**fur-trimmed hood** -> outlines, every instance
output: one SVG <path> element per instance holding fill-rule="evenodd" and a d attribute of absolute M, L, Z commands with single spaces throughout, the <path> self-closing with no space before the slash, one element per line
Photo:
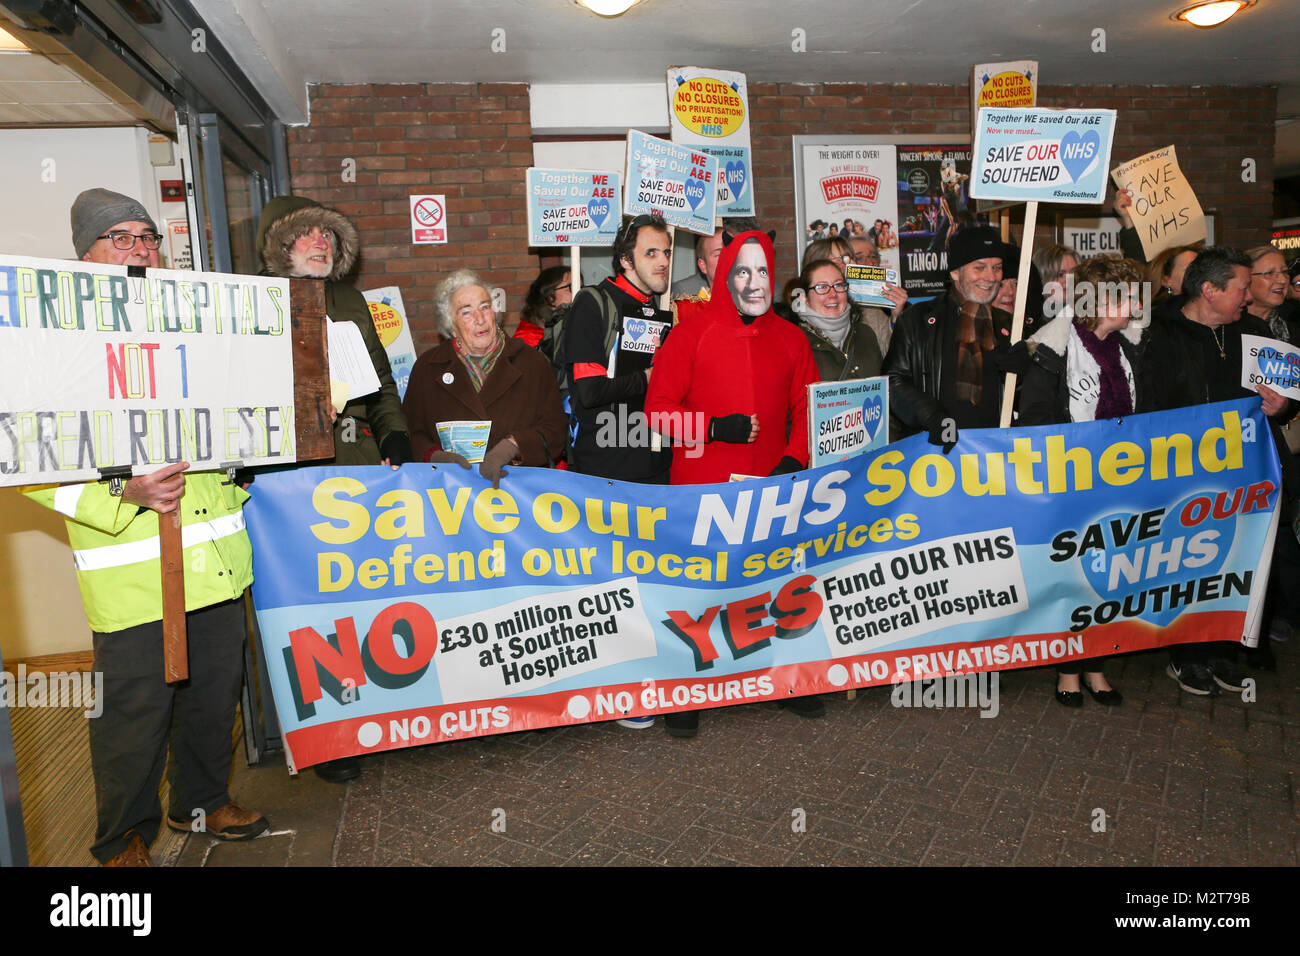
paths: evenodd
<path fill-rule="evenodd" d="M 1064 357 L 1069 339 L 1069 332 L 1073 322 L 1072 312 L 1068 309 L 1065 309 L 1028 339 L 1028 347 L 1032 355 L 1040 345 L 1050 350 L 1059 357 Z M 1132 345 L 1137 346 L 1141 340 L 1145 325 L 1139 327 L 1131 322 L 1120 332 Z"/>
<path fill-rule="evenodd" d="M 332 230 L 337 239 L 332 271 L 326 279 L 337 282 L 351 271 L 357 260 L 360 248 L 359 234 L 354 224 L 343 214 L 304 197 L 284 196 L 271 199 L 263 209 L 259 224 L 257 246 L 265 274 L 288 278 L 293 268 L 289 251 L 296 238 L 315 226 Z"/>

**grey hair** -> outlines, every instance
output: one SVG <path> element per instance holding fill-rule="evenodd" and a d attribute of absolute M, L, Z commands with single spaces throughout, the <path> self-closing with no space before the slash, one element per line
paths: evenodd
<path fill-rule="evenodd" d="M 1244 251 L 1251 261 L 1252 266 L 1262 258 L 1267 255 L 1274 254 L 1283 255 L 1285 265 L 1285 254 L 1272 243 L 1250 248 Z"/>
<path fill-rule="evenodd" d="M 472 286 L 479 286 L 491 296 L 491 292 L 488 286 L 473 270 L 461 269 L 451 273 L 436 287 L 434 295 L 438 334 L 444 340 L 453 337 L 454 326 L 451 302 L 452 298 L 460 289 Z"/>

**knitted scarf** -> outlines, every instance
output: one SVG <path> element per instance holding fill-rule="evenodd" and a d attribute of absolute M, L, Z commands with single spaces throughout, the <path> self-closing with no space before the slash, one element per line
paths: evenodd
<path fill-rule="evenodd" d="M 960 305 L 960 322 L 958 334 L 957 375 L 954 385 L 955 397 L 976 406 L 980 404 L 983 382 L 983 354 L 994 349 L 993 325 L 990 305 L 966 301 L 954 287 L 953 294 L 958 298 Z"/>
<path fill-rule="evenodd" d="M 453 337 L 453 345 L 455 353 L 465 366 L 467 370 L 476 393 L 480 391 L 483 383 L 492 370 L 496 362 L 502 353 L 505 343 L 505 334 L 498 328 L 498 335 L 494 346 L 486 355 L 475 357 L 466 350 L 458 337 Z"/>
<path fill-rule="evenodd" d="M 1100 339 L 1076 319 L 1074 327 L 1083 346 L 1096 361 L 1100 369 L 1099 396 L 1095 416 L 1097 420 L 1123 417 L 1133 413 L 1133 404 L 1126 376 L 1120 358 L 1119 331 L 1113 332 L 1104 339 Z"/>
<path fill-rule="evenodd" d="M 845 309 L 838 316 L 826 316 L 815 311 L 807 300 L 803 289 L 796 289 L 791 296 L 791 307 L 800 319 L 819 332 L 839 350 L 843 350 L 851 324 L 853 307 L 851 302 L 846 301 Z"/>

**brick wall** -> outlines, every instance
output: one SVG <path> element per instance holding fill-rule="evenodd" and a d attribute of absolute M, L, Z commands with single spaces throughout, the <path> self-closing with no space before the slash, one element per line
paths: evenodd
<path fill-rule="evenodd" d="M 1271 223 L 1276 90 L 1271 87 L 1099 87 L 1043 86 L 1039 94 L 1039 104 L 1051 108 L 1112 108 L 1118 111 L 1111 166 L 1174 142 L 1180 161 L 1204 208 L 1219 211 L 1217 241 L 1246 247 L 1265 240 Z M 796 134 L 970 134 L 970 101 L 967 86 L 919 86 L 872 84 L 803 84 L 749 83 L 758 214 L 764 227 L 778 230 L 778 275 L 789 276 L 796 272 L 793 174 L 790 136 Z M 1047 241 L 1057 210 L 1080 212 L 1090 207 L 1042 205 L 1039 209 L 1040 241 Z M 1256 160 L 1256 182 L 1243 184 L 1241 161 L 1248 156 Z M 1018 235 L 1020 214 L 1013 215 Z"/>
<path fill-rule="evenodd" d="M 437 342 L 433 291 L 438 282 L 457 267 L 476 269 L 488 283 L 504 287 L 516 312 L 537 270 L 536 259 L 528 253 L 523 171 L 533 163 L 527 84 L 377 84 L 314 86 L 310 91 L 311 124 L 287 130 L 288 154 L 293 191 L 339 209 L 357 222 L 362 238 L 362 256 L 356 284 L 361 289 L 395 284 L 401 288 L 418 354 Z M 413 246 L 409 224 L 409 196 L 414 193 L 446 194 L 448 207 L 448 244 Z M 356 182 L 343 180 L 343 160 L 356 159 Z"/>
<path fill-rule="evenodd" d="M 527 84 L 318 85 L 311 90 L 311 125 L 288 130 L 289 165 L 295 192 L 339 208 L 356 219 L 364 242 L 359 287 L 397 284 L 402 290 L 419 352 L 436 342 L 433 286 L 452 269 L 469 266 L 508 291 L 510 311 L 517 311 L 538 263 L 527 249 L 523 172 L 532 162 Z M 1116 163 L 1173 142 L 1204 207 L 1219 211 L 1219 240 L 1244 246 L 1263 240 L 1271 223 L 1275 94 L 1272 87 L 1095 87 L 1045 86 L 1040 91 L 1040 104 L 1050 107 L 1107 107 L 1120 111 L 1112 156 Z M 795 273 L 791 134 L 969 134 L 969 96 L 966 86 L 749 83 L 759 218 L 766 228 L 778 229 L 778 273 L 781 278 Z M 409 197 L 413 191 L 447 194 L 450 242 L 446 245 L 412 246 L 408 223 Z M 1040 234 L 1045 241 L 1057 209 L 1080 211 L 1088 207 L 1054 207 L 1040 206 Z M 1256 183 L 1241 182 L 1241 160 L 1248 156 L 1256 159 Z M 342 160 L 356 159 L 356 183 L 342 181 Z"/>

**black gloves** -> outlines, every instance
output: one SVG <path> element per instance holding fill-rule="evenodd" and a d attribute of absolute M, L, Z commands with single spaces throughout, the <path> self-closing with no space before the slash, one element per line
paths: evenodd
<path fill-rule="evenodd" d="M 797 459 L 787 455 L 783 457 L 773 470 L 770 472 L 769 477 L 790 474 L 801 471 L 803 466 Z"/>
<path fill-rule="evenodd" d="M 381 442 L 381 455 L 393 466 L 399 466 L 413 460 L 413 452 L 408 433 L 403 432 L 392 432 Z"/>
<path fill-rule="evenodd" d="M 470 462 L 460 454 L 454 452 L 443 450 L 433 451 L 428 459 L 430 463 L 444 463 L 457 465 L 467 470 L 471 468 Z"/>
<path fill-rule="evenodd" d="M 725 416 L 712 417 L 709 422 L 708 441 L 720 441 L 732 443 L 747 443 L 752 429 L 751 417 L 740 412 Z"/>
<path fill-rule="evenodd" d="M 479 468 L 481 476 L 492 482 L 494 489 L 498 489 L 501 478 L 508 474 L 504 466 L 518 456 L 519 450 L 514 440 L 508 437 L 499 442 L 487 452 Z"/>
<path fill-rule="evenodd" d="M 948 455 L 958 442 L 959 438 L 956 421 L 950 418 L 942 418 L 928 429 L 927 439 L 932 444 L 941 447 L 944 454 Z"/>
<path fill-rule="evenodd" d="M 1014 374 L 1018 376 L 1024 376 L 1030 367 L 1031 361 L 1026 339 L 1005 350 L 994 351 L 994 363 L 999 372 L 1006 374 Z"/>

